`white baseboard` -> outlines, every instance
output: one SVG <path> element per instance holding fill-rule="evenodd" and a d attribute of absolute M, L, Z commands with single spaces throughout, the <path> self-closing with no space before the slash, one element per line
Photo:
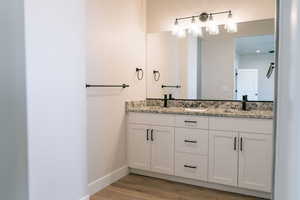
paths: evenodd
<path fill-rule="evenodd" d="M 90 196 L 86 196 L 80 199 L 81 200 L 89 200 L 90 198 Z"/>
<path fill-rule="evenodd" d="M 212 183 L 205 182 L 196 180 L 179 177 L 175 176 L 160 174 L 154 172 L 150 172 L 136 169 L 130 169 L 130 173 L 146 176 L 153 177 L 161 179 L 169 180 L 170 181 L 182 183 L 207 188 L 223 191 L 241 194 L 251 196 L 267 199 L 271 199 L 271 194 L 269 193 L 255 191 L 234 187 L 228 186 Z"/>
<path fill-rule="evenodd" d="M 129 170 L 128 166 L 124 166 L 120 168 L 93 182 L 88 185 L 88 187 L 89 195 L 91 196 L 95 194 L 99 191 L 103 189 L 113 183 L 117 181 L 125 176 L 129 174 Z"/>

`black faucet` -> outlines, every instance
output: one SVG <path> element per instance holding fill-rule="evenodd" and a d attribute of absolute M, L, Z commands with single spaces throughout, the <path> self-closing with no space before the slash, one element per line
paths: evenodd
<path fill-rule="evenodd" d="M 165 108 L 168 107 L 168 95 L 166 93 L 164 96 L 164 106 Z"/>
<path fill-rule="evenodd" d="M 164 107 L 168 107 L 168 100 L 175 100 L 175 98 L 173 98 L 172 94 L 169 94 L 169 99 L 167 94 L 164 95 L 164 96 L 163 102 L 164 100 Z"/>
<path fill-rule="evenodd" d="M 175 100 L 175 98 L 173 98 L 172 94 L 169 94 L 169 100 Z"/>
<path fill-rule="evenodd" d="M 248 99 L 248 95 L 243 95 L 242 105 L 242 109 L 243 111 L 247 111 L 247 105 Z"/>

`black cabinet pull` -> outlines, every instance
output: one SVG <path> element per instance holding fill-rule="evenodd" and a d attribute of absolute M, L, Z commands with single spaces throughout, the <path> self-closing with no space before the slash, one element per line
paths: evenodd
<path fill-rule="evenodd" d="M 241 136 L 240 141 L 240 150 L 242 153 L 243 149 L 243 138 Z"/>
<path fill-rule="evenodd" d="M 186 120 L 183 122 L 187 123 L 191 123 L 196 124 L 198 122 L 196 121 L 192 121 Z"/>
<path fill-rule="evenodd" d="M 234 149 L 236 152 L 237 148 L 237 137 L 235 137 L 234 140 Z"/>
<path fill-rule="evenodd" d="M 153 134 L 154 130 L 152 128 L 151 131 L 151 141 L 154 141 L 154 138 Z"/>
<path fill-rule="evenodd" d="M 196 166 L 184 165 L 185 168 L 196 169 L 197 167 Z"/>
<path fill-rule="evenodd" d="M 147 129 L 147 136 L 146 137 L 148 142 L 149 140 L 149 129 Z"/>
<path fill-rule="evenodd" d="M 196 141 L 188 140 L 184 140 L 185 143 L 194 143 L 194 144 L 198 142 Z"/>

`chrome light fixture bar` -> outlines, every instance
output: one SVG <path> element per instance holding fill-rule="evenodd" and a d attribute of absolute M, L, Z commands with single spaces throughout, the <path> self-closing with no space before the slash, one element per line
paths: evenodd
<path fill-rule="evenodd" d="M 237 24 L 234 20 L 233 17 L 232 12 L 233 11 L 229 10 L 227 11 L 208 13 L 204 12 L 199 15 L 190 16 L 186 17 L 178 18 L 175 21 L 174 28 L 173 26 L 172 34 L 177 36 L 180 37 L 185 37 L 187 33 L 187 32 L 193 35 L 194 36 L 202 36 L 203 32 L 202 33 L 202 28 L 205 27 L 207 32 L 211 35 L 216 35 L 220 33 L 219 28 L 219 27 L 215 21 L 213 16 L 216 15 L 224 14 L 228 14 L 227 21 L 225 25 L 225 30 L 226 28 L 227 32 L 232 33 L 237 32 Z M 182 25 L 181 26 L 180 21 L 186 20 L 189 20 L 190 18 L 191 20 L 190 24 L 186 25 Z M 196 19 L 200 19 L 197 22 Z"/>

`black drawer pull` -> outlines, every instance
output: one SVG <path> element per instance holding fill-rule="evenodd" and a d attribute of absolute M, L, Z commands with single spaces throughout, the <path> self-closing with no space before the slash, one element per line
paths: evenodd
<path fill-rule="evenodd" d="M 196 121 L 192 121 L 186 120 L 183 122 L 187 123 L 191 123 L 196 124 L 198 122 Z"/>
<path fill-rule="evenodd" d="M 243 149 L 243 138 L 241 136 L 240 141 L 240 150 L 242 153 Z"/>
<path fill-rule="evenodd" d="M 196 144 L 198 142 L 196 141 L 188 140 L 184 140 L 185 143 L 192 143 Z"/>
<path fill-rule="evenodd" d="M 235 137 L 234 140 L 234 149 L 236 152 L 237 148 L 237 137 Z"/>
<path fill-rule="evenodd" d="M 153 135 L 154 131 L 155 130 L 151 129 L 151 141 L 154 141 L 154 136 Z"/>
<path fill-rule="evenodd" d="M 184 165 L 185 168 L 196 169 L 197 167 L 196 166 Z"/>
<path fill-rule="evenodd" d="M 146 138 L 148 142 L 149 140 L 149 131 L 151 130 L 147 129 L 147 131 Z"/>

